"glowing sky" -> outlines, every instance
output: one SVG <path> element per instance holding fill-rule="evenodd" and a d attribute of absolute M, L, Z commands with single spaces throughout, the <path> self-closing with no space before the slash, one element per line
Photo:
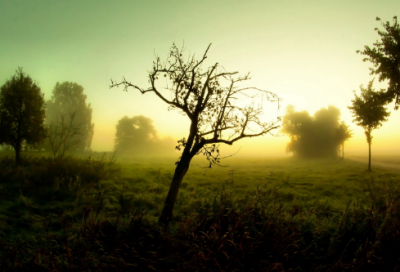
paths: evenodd
<path fill-rule="evenodd" d="M 347 108 L 361 84 L 367 85 L 371 78 L 368 68 L 372 64 L 362 62 L 363 57 L 354 51 L 363 49 L 364 45 L 371 45 L 379 38 L 373 28 L 382 26 L 375 19 L 377 15 L 384 21 L 390 21 L 400 10 L 400 0 L 386 1 L 237 1 L 233 0 L 171 1 L 27 1 L 0 1 L 0 85 L 14 74 L 19 65 L 37 82 L 48 99 L 56 82 L 71 81 L 82 85 L 92 106 L 95 131 L 92 148 L 96 150 L 112 150 L 116 122 L 124 116 L 144 115 L 152 119 L 156 128 L 161 136 L 170 136 L 176 139 L 186 136 L 188 121 L 176 112 L 167 112 L 167 106 L 152 94 L 141 95 L 133 90 L 126 93 L 119 89 L 109 89 L 110 79 L 119 80 L 124 76 L 137 85 L 147 87 L 147 72 L 151 67 L 155 53 L 164 58 L 173 42 L 180 46 L 184 43 L 188 51 L 200 56 L 211 42 L 207 64 L 221 63 L 228 71 L 251 72 L 253 78 L 248 85 L 271 91 L 283 98 L 283 108 L 292 103 L 298 110 L 307 110 L 312 114 L 323 106 L 334 105 L 341 110 L 343 119 L 350 125 L 355 134 L 346 147 L 347 152 L 366 151 L 367 146 L 362 129 L 351 123 L 351 114 Z M 374 133 L 373 147 L 375 152 L 400 152 L 400 126 L 400 111 L 394 111 L 390 104 L 392 113 L 389 121 Z M 267 136 L 234 144 L 235 151 L 241 146 L 243 154 L 253 151 L 263 155 L 284 154 L 287 138 Z M 375 88 L 383 88 L 387 86 L 376 79 Z"/>

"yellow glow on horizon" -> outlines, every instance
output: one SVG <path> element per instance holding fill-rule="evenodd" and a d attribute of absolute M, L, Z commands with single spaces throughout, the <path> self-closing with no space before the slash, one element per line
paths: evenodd
<path fill-rule="evenodd" d="M 381 25 L 375 21 L 376 15 L 385 22 L 390 20 L 400 8 L 400 1 L 330 1 L 241 1 L 233 0 L 185 2 L 120 1 L 116 4 L 109 1 L 99 0 L 94 8 L 90 1 L 71 2 L 54 1 L 50 3 L 27 1 L 21 4 L 10 1 L 2 3 L 2 10 L 8 11 L 0 16 L 0 31 L 5 39 L 0 39 L 0 51 L 2 58 L 0 69 L 0 84 L 4 84 L 19 66 L 37 82 L 48 99 L 56 82 L 71 81 L 82 85 L 92 106 L 95 126 L 92 149 L 102 151 L 112 150 L 116 123 L 124 116 L 131 117 L 141 115 L 151 118 L 160 137 L 170 136 L 176 140 L 187 137 L 189 126 L 189 119 L 175 111 L 168 111 L 168 106 L 152 93 L 142 95 L 136 90 L 109 89 L 110 79 L 118 81 L 124 77 L 137 86 L 148 88 L 148 73 L 157 54 L 164 61 L 173 42 L 187 48 L 186 53 L 195 54 L 197 59 L 201 57 L 208 45 L 212 43 L 204 69 L 218 62 L 228 71 L 237 71 L 242 75 L 250 72 L 252 78 L 246 85 L 273 92 L 283 99 L 280 114 L 284 114 L 287 105 L 292 104 L 297 111 L 307 110 L 312 115 L 321 108 L 332 105 L 340 109 L 342 118 L 354 132 L 354 137 L 347 142 L 346 149 L 350 152 L 364 152 L 367 147 L 363 130 L 352 123 L 351 114 L 347 108 L 361 84 L 366 85 L 373 77 L 369 75 L 369 68 L 373 64 L 362 62 L 363 56 L 355 53 L 366 45 L 372 46 L 379 37 L 373 29 Z M 400 112 L 392 110 L 392 114 L 382 127 L 374 132 L 373 151 L 400 150 L 400 128 L 398 124 Z M 239 141 L 233 147 L 242 146 L 242 154 L 284 154 L 288 138 L 265 136 Z M 265 111 L 264 117 L 267 122 L 276 117 L 275 105 L 271 104 Z M 376 78 L 374 85 L 375 89 L 388 87 L 386 82 L 379 83 Z"/>

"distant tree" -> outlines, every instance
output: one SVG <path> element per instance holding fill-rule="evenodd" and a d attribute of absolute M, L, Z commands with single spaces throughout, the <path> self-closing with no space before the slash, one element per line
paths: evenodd
<path fill-rule="evenodd" d="M 338 128 L 337 129 L 337 139 L 340 144 L 339 151 L 341 154 L 342 158 L 344 158 L 344 142 L 351 138 L 353 134 L 352 131 L 353 130 L 350 130 L 348 125 L 343 121 L 341 121 Z"/>
<path fill-rule="evenodd" d="M 120 153 L 147 153 L 152 151 L 152 149 L 158 140 L 157 133 L 154 127 L 150 118 L 141 115 L 130 118 L 126 116 L 119 120 L 116 126 L 116 131 L 114 143 L 115 143 L 115 149 Z"/>
<path fill-rule="evenodd" d="M 382 24 L 385 30 L 382 31 L 375 27 L 375 29 L 382 40 L 374 42 L 374 47 L 365 46 L 363 51 L 358 50 L 357 52 L 368 57 L 363 59 L 364 62 L 369 61 L 373 64 L 374 68 L 370 68 L 371 75 L 379 75 L 379 81 L 389 80 L 389 86 L 387 90 L 379 94 L 383 97 L 385 101 L 390 102 L 395 101 L 395 109 L 398 109 L 400 102 L 400 35 L 400 27 L 397 21 L 397 16 L 394 16 L 392 25 L 388 21 Z M 378 16 L 375 20 L 382 21 Z"/>
<path fill-rule="evenodd" d="M 78 151 L 82 152 L 86 150 L 90 150 L 92 140 L 94 132 L 94 125 L 92 122 L 92 110 L 91 105 L 86 103 L 87 96 L 84 93 L 84 88 L 76 83 L 68 82 L 58 83 L 57 81 L 52 93 L 51 99 L 47 101 L 46 120 L 46 125 L 55 127 L 60 125 L 59 123 L 61 119 L 74 113 L 73 123 L 70 125 L 75 128 L 79 127 L 79 133 L 75 135 L 76 144 L 71 147 L 71 151 Z"/>
<path fill-rule="evenodd" d="M 306 111 L 296 112 L 294 107 L 290 105 L 287 109 L 284 118 L 283 116 L 282 132 L 290 137 L 290 141 L 287 146 L 287 152 L 291 152 L 296 156 L 304 158 L 327 157 L 334 157 L 338 156 L 338 148 L 349 136 L 346 134 L 340 135 L 340 126 L 339 122 L 340 112 L 336 107 L 330 106 L 327 108 L 323 108 L 318 111 L 312 116 Z"/>
<path fill-rule="evenodd" d="M 44 124 L 45 112 L 44 96 L 36 83 L 34 83 L 30 77 L 24 73 L 22 68 L 18 68 L 15 75 L 2 86 L 0 92 L 0 144 L 6 144 L 12 146 L 15 151 L 15 162 L 16 166 L 20 165 L 20 154 L 22 145 L 24 141 L 28 144 L 34 144 L 43 140 L 46 135 Z"/>
<path fill-rule="evenodd" d="M 291 137 L 291 141 L 287 145 L 286 151 L 295 155 L 301 156 L 305 156 L 308 152 L 307 148 L 311 145 L 307 145 L 307 142 L 311 139 L 308 135 L 312 126 L 313 120 L 308 111 L 296 112 L 294 106 L 290 105 L 286 108 L 286 113 L 283 118 L 281 131 Z"/>
<path fill-rule="evenodd" d="M 174 45 L 171 48 L 168 59 L 163 64 L 158 56 L 153 63 L 153 67 L 149 74 L 149 87 L 145 89 L 137 86 L 124 79 L 121 83 L 111 82 L 111 87 L 123 85 L 125 90 L 130 87 L 139 90 L 142 94 L 152 92 L 173 109 L 178 109 L 190 119 L 190 126 L 188 137 L 178 141 L 177 150 L 183 149 L 182 154 L 177 164 L 171 184 L 159 222 L 167 225 L 172 218 L 172 211 L 177 198 L 180 185 L 189 168 L 192 158 L 197 154 L 205 155 L 211 165 L 220 161 L 218 144 L 223 143 L 230 145 L 243 138 L 254 137 L 264 135 L 279 127 L 276 119 L 266 123 L 261 120 L 263 112 L 263 102 L 272 100 L 278 101 L 277 96 L 270 92 L 251 87 L 241 87 L 243 82 L 250 79 L 249 75 L 237 76 L 237 72 L 228 72 L 216 63 L 204 71 L 202 65 L 206 58 L 211 44 L 207 48 L 202 58 L 198 61 L 192 55 L 184 59 L 183 50 Z M 253 101 L 244 107 L 246 99 Z M 158 86 L 160 82 L 166 82 L 162 88 Z"/>
<path fill-rule="evenodd" d="M 359 97 L 355 92 L 355 98 L 352 102 L 352 106 L 348 107 L 352 113 L 354 118 L 353 122 L 362 127 L 365 133 L 369 149 L 369 157 L 368 170 L 371 171 L 371 154 L 372 134 L 372 130 L 376 129 L 382 126 L 382 122 L 387 121 L 387 117 L 391 114 L 387 110 L 385 106 L 386 102 L 382 101 L 381 97 L 385 90 L 375 91 L 372 87 L 374 79 L 369 82 L 369 83 L 367 88 L 364 88 L 362 84 L 360 87 L 361 91 L 361 95 Z"/>
<path fill-rule="evenodd" d="M 75 117 L 77 112 L 74 112 L 69 115 L 69 121 L 65 120 L 64 115 L 60 116 L 60 119 L 51 123 L 48 128 L 48 138 L 47 136 L 49 146 L 51 151 L 54 158 L 58 159 L 62 159 L 68 151 L 79 144 L 80 127 L 74 124 Z"/>

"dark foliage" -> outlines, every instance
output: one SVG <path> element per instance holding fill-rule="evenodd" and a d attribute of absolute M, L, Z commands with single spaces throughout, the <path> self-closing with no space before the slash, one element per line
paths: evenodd
<path fill-rule="evenodd" d="M 131 214 L 129 225 L 122 225 L 120 216 L 98 220 L 99 208 L 89 207 L 81 212 L 83 223 L 78 233 L 74 233 L 71 228 L 76 223 L 72 217 L 65 214 L 53 222 L 44 218 L 41 246 L 24 243 L 16 245 L 0 238 L 0 269 L 8 271 L 184 271 L 395 271 L 398 267 L 400 247 L 400 235 L 397 231 L 400 227 L 400 192 L 394 187 L 390 187 L 386 194 L 374 200 L 370 206 L 365 208 L 358 204 L 350 204 L 341 214 L 333 214 L 328 211 L 313 209 L 308 210 L 295 206 L 288 210 L 273 197 L 266 202 L 259 199 L 254 201 L 242 200 L 234 200 L 224 190 L 219 197 L 208 203 L 203 204 L 197 212 L 181 216 L 173 225 L 174 230 L 161 230 L 159 226 L 146 221 L 146 212 L 140 211 Z M 316 213 L 321 221 L 334 222 L 329 229 L 323 225 L 316 226 L 305 219 Z M 61 231 L 63 235 L 55 236 L 53 231 Z M 259 189 L 254 194 L 263 195 L 263 190 Z"/>
<path fill-rule="evenodd" d="M 0 94 L 0 144 L 6 144 L 12 146 L 15 151 L 15 164 L 20 165 L 20 153 L 23 143 L 32 145 L 40 142 L 46 137 L 44 124 L 45 110 L 43 94 L 37 84 L 27 75 L 23 71 L 20 67 L 14 76 L 1 87 Z"/>
<path fill-rule="evenodd" d="M 0 160 L 0 184 L 7 186 L 8 190 L 2 192 L 4 197 L 12 195 L 23 195 L 27 192 L 35 197 L 39 202 L 47 203 L 45 201 L 67 198 L 76 198 L 78 190 L 84 187 L 91 187 L 98 186 L 99 180 L 109 179 L 116 176 L 119 170 L 117 166 L 115 166 L 113 157 L 107 160 L 106 156 L 104 155 L 99 158 L 94 159 L 90 157 L 86 159 L 80 159 L 68 157 L 61 161 L 56 159 L 44 157 L 29 158 L 25 158 L 21 162 L 21 169 L 13 169 L 11 158 L 5 157 Z"/>
<path fill-rule="evenodd" d="M 368 170 L 371 171 L 371 153 L 372 135 L 372 131 L 382 126 L 382 122 L 387 121 L 387 118 L 390 114 L 385 106 L 387 102 L 380 100 L 385 90 L 376 91 L 372 88 L 373 80 L 369 82 L 367 89 L 360 85 L 361 94 L 359 97 L 355 92 L 355 98 L 352 102 L 352 106 L 347 107 L 351 110 L 354 118 L 353 122 L 362 127 L 364 130 L 369 148 L 369 163 Z"/>
<path fill-rule="evenodd" d="M 398 109 L 400 102 L 400 48 L 400 27 L 396 16 L 394 16 L 392 25 L 390 22 L 382 23 L 384 30 L 375 29 L 381 38 L 374 43 L 374 47 L 365 46 L 363 51 L 358 50 L 357 52 L 368 57 L 363 59 L 364 62 L 369 61 L 373 64 L 374 68 L 370 68 L 371 75 L 375 74 L 380 76 L 378 81 L 389 80 L 389 88 L 379 96 L 387 102 L 395 101 L 395 109 Z M 382 21 L 378 16 L 375 20 Z"/>

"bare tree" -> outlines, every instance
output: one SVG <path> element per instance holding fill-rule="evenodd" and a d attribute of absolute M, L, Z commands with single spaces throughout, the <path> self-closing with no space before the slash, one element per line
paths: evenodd
<path fill-rule="evenodd" d="M 76 146 L 81 142 L 77 136 L 81 134 L 80 130 L 80 126 L 75 125 L 74 120 L 77 112 L 74 112 L 69 114 L 69 121 L 66 121 L 64 115 L 61 115 L 58 122 L 53 122 L 49 125 L 48 130 L 48 140 L 53 157 L 58 159 L 62 159 L 67 151 Z"/>
<path fill-rule="evenodd" d="M 111 80 L 110 88 L 122 85 L 125 91 L 130 87 L 139 90 L 142 94 L 153 92 L 156 96 L 169 105 L 170 109 L 178 109 L 189 118 L 191 122 L 188 137 L 178 141 L 177 149 L 182 151 L 181 157 L 176 164 L 176 168 L 159 222 L 167 225 L 172 218 L 172 213 L 177 197 L 180 185 L 189 168 L 190 162 L 195 155 L 204 154 L 211 165 L 220 163 L 219 143 L 231 145 L 240 139 L 264 135 L 279 127 L 280 117 L 274 118 L 267 122 L 262 121 L 263 109 L 265 102 L 278 102 L 279 109 L 279 98 L 273 93 L 253 87 L 241 87 L 241 83 L 250 79 L 249 73 L 240 77 L 237 72 L 227 72 L 223 67 L 216 63 L 204 71 L 200 68 L 206 59 L 210 44 L 201 59 L 197 61 L 192 54 L 185 60 L 183 56 L 184 48 L 179 49 L 174 43 L 169 52 L 169 56 L 165 62 L 161 62 L 158 56 L 153 63 L 152 69 L 149 73 L 149 79 L 150 87 L 142 88 L 133 84 L 125 79 L 118 83 Z M 156 84 L 165 78 L 165 84 L 162 88 Z M 244 104 L 247 100 L 250 103 Z"/>

